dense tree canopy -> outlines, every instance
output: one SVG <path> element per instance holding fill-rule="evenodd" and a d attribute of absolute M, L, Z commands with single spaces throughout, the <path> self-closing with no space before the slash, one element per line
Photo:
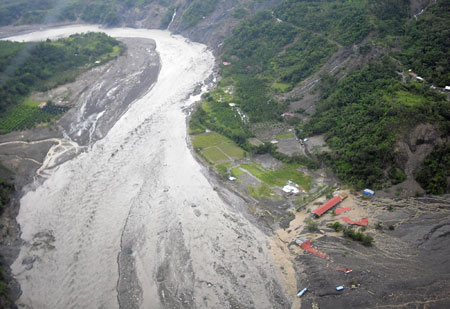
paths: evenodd
<path fill-rule="evenodd" d="M 439 0 L 437 4 L 432 6 L 416 20 L 410 23 L 406 28 L 406 34 L 405 38 L 404 49 L 401 56 L 404 63 L 409 66 L 421 76 L 437 86 L 444 87 L 450 83 L 450 0 Z"/>
<path fill-rule="evenodd" d="M 64 108 L 50 105 L 44 109 L 39 109 L 32 104 L 21 104 L 31 91 L 36 90 L 42 91 L 72 80 L 76 75 L 94 65 L 96 61 L 104 62 L 110 60 L 124 50 L 124 46 L 118 41 L 102 33 L 88 33 L 81 35 L 73 35 L 68 38 L 55 41 L 48 40 L 44 42 L 34 43 L 18 43 L 6 41 L 0 41 L 0 133 L 5 133 L 15 129 L 28 128 L 36 122 L 45 121 L 55 114 L 65 110 Z"/>

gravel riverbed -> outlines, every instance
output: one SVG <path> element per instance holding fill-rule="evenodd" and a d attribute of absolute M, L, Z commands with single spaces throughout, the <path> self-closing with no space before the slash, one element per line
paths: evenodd
<path fill-rule="evenodd" d="M 206 47 L 165 31 L 128 29 L 101 29 L 96 26 L 83 25 L 51 29 L 26 34 L 12 39 L 20 41 L 51 39 L 85 31 L 103 31 L 114 37 L 151 39 L 155 42 L 161 65 L 157 80 L 146 94 L 129 104 L 116 120 L 101 126 L 96 121 L 106 116 L 105 108 L 116 103 L 114 99 L 100 107 L 94 120 L 86 122 L 92 130 L 85 131 L 76 125 L 86 119 L 81 113 L 76 123 L 65 127 L 69 133 L 64 137 L 85 146 L 84 150 L 60 164 L 55 164 L 45 171 L 45 180 L 28 191 L 21 200 L 21 207 L 17 219 L 21 228 L 23 244 L 12 269 L 24 292 L 17 303 L 32 308 L 67 308 L 71 307 L 102 308 L 176 308 L 224 307 L 290 308 L 291 301 L 284 291 L 278 271 L 269 252 L 269 238 L 243 216 L 244 201 L 230 192 L 224 191 L 225 198 L 220 197 L 207 177 L 205 169 L 194 159 L 187 145 L 185 114 L 183 110 L 199 98 L 190 94 L 212 75 L 214 64 L 213 55 Z M 102 91 L 102 86 L 110 81 L 99 79 L 92 88 Z M 133 87 L 137 83 L 118 83 L 118 90 Z M 135 57 L 149 57 L 144 48 L 141 54 L 136 53 Z M 57 154 L 53 161 L 58 162 Z"/>

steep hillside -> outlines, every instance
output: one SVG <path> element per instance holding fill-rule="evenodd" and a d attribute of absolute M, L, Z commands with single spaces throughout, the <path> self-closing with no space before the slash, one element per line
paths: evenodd
<path fill-rule="evenodd" d="M 270 121 L 285 122 L 280 116 L 283 112 L 291 112 L 289 124 L 295 126 L 299 138 L 323 134 L 331 151 L 317 157 L 332 166 L 338 177 L 356 188 L 369 187 L 380 188 L 401 183 L 406 179 L 414 181 L 425 156 L 433 150 L 447 145 L 450 132 L 449 104 L 447 96 L 434 87 L 446 85 L 450 67 L 447 36 L 450 28 L 449 0 L 442 0 L 435 3 L 400 1 L 289 1 L 284 1 L 271 11 L 261 11 L 235 28 L 231 37 L 225 43 L 221 72 L 223 77 L 218 89 L 212 94 L 194 119 L 193 126 L 218 130 L 249 150 L 253 147 L 243 142 L 243 138 L 254 136 L 254 124 Z M 440 142 L 431 144 L 412 171 L 407 171 L 405 152 L 395 151 L 395 143 L 420 124 L 430 124 L 435 127 Z M 231 101 L 245 113 L 245 118 L 236 116 L 236 110 L 227 106 Z M 220 95 L 228 88 L 234 90 L 231 97 Z M 425 189 L 429 186 L 422 175 L 420 182 Z M 447 182 L 441 181 L 444 188 Z"/>
<path fill-rule="evenodd" d="M 110 27 L 119 26 L 165 29 L 170 26 L 170 30 L 184 35 L 196 41 L 206 43 L 213 47 L 217 47 L 231 32 L 231 29 L 243 19 L 247 18 L 262 9 L 267 9 L 279 3 L 283 0 L 131 0 L 123 1 L 89 0 L 85 1 L 79 0 L 62 1 L 52 0 L 38 0 L 34 1 L 24 0 L 15 1 L 7 0 L 0 4 L 0 26 L 10 25 L 39 24 L 48 24 L 62 22 L 72 22 L 79 21 L 102 24 Z"/>
<path fill-rule="evenodd" d="M 297 130 L 297 137 L 305 138 L 309 135 L 323 134 L 331 152 L 316 157 L 331 165 L 341 179 L 358 188 L 368 186 L 379 188 L 400 183 L 407 179 L 414 179 L 422 168 L 423 158 L 447 145 L 448 125 L 448 103 L 444 95 L 427 88 L 431 86 L 438 89 L 450 84 L 449 33 L 449 0 L 432 1 L 420 0 L 371 1 L 365 0 L 351 1 L 243 0 L 237 1 L 221 0 L 195 1 L 177 0 L 149 0 L 109 1 L 98 0 L 57 2 L 53 0 L 39 0 L 30 5 L 23 1 L 5 1 L 0 7 L 0 20 L 4 24 L 48 23 L 79 20 L 112 26 L 119 25 L 169 29 L 210 45 L 221 55 L 225 64 L 221 68 L 222 79 L 217 90 L 206 97 L 206 104 L 193 118 L 192 129 L 199 131 L 208 128 L 220 132 L 233 139 L 247 150 L 254 151 L 247 139 L 255 135 L 255 124 L 269 122 L 282 123 L 287 121 L 279 116 L 286 112 L 293 114 L 288 120 L 288 125 Z M 415 160 L 414 169 L 405 167 L 413 152 L 403 151 L 395 147 L 405 134 L 420 124 L 430 124 L 436 128 L 441 142 L 433 144 Z M 221 93 L 228 88 L 233 92 L 224 102 Z M 423 188 L 430 188 L 423 176 L 418 177 Z M 303 154 L 311 157 L 311 150 L 306 145 Z M 230 103 L 236 104 L 239 110 L 228 108 Z M 427 192 L 442 192 L 428 189 Z"/>

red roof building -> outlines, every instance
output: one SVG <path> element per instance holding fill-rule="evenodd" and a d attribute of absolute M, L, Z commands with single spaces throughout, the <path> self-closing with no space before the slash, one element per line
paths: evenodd
<path fill-rule="evenodd" d="M 313 211 L 313 213 L 320 217 L 323 214 L 330 209 L 338 204 L 343 200 L 342 197 L 338 196 L 331 199 Z"/>

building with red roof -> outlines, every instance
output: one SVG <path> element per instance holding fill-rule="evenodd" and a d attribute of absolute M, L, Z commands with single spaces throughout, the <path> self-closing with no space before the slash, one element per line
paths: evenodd
<path fill-rule="evenodd" d="M 341 202 L 343 199 L 340 195 L 329 200 L 325 203 L 313 211 L 314 214 L 319 217 L 327 211 Z"/>

